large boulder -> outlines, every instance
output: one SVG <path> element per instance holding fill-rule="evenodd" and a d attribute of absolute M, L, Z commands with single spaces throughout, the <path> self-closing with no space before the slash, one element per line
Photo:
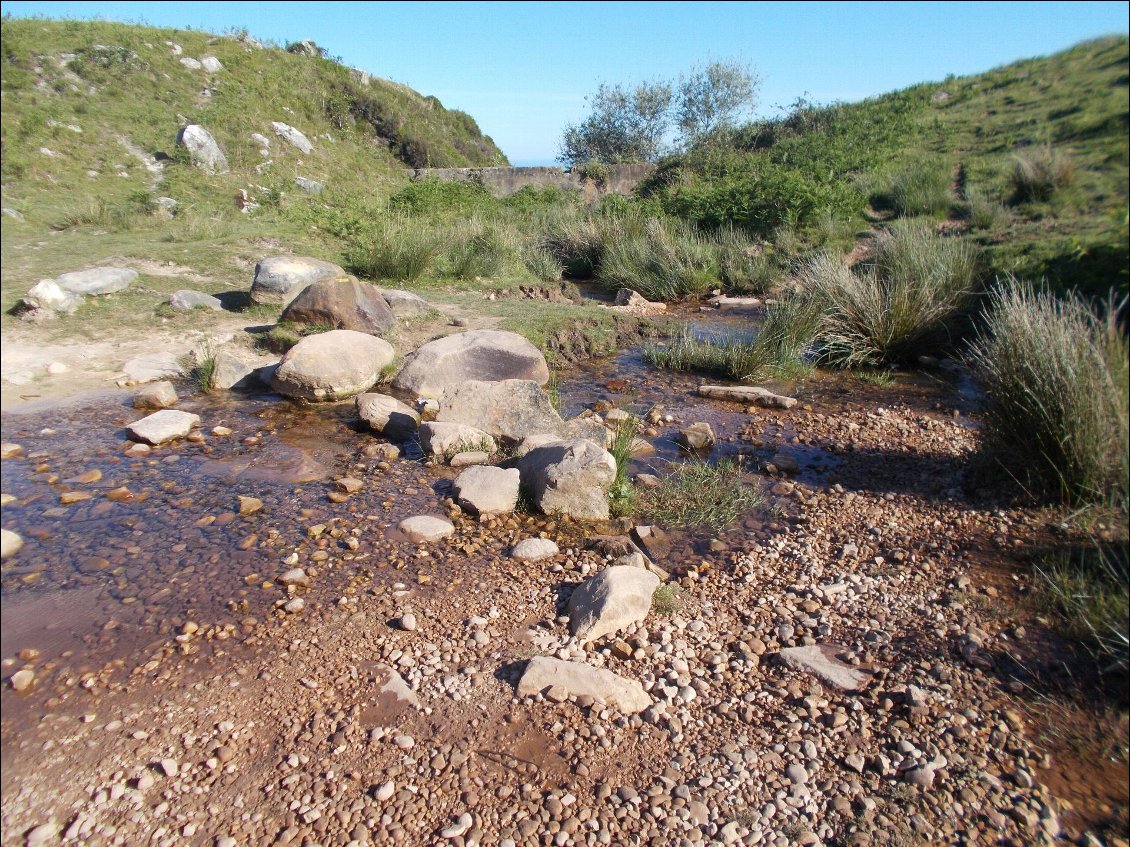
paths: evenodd
<path fill-rule="evenodd" d="M 356 400 L 358 415 L 369 424 L 370 428 L 388 438 L 398 440 L 406 440 L 416 435 L 421 416 L 412 408 L 392 397 L 378 393 L 359 394 Z"/>
<path fill-rule="evenodd" d="M 419 431 L 421 446 L 426 453 L 448 460 L 456 454 L 470 452 L 484 452 L 489 454 L 497 452 L 497 444 L 492 436 L 476 428 L 462 424 L 449 422 L 427 422 L 420 425 Z"/>
<path fill-rule="evenodd" d="M 249 298 L 257 304 L 287 304 L 308 285 L 327 279 L 335 279 L 345 276 L 344 269 L 335 264 L 314 258 L 298 256 L 279 256 L 260 260 L 256 265 L 254 278 Z"/>
<path fill-rule="evenodd" d="M 327 279 L 308 285 L 291 301 L 282 314 L 280 320 L 303 325 L 329 325 L 336 329 L 343 329 L 376 334 L 382 333 L 395 324 L 395 317 L 379 290 L 375 286 L 360 282 L 353 277 L 344 276 L 332 279 Z"/>
<path fill-rule="evenodd" d="M 482 430 L 506 443 L 514 444 L 533 434 L 565 435 L 566 424 L 554 408 L 547 394 L 537 382 L 530 380 L 509 379 L 495 382 L 472 380 L 446 387 L 439 398 L 440 409 L 436 420 L 443 422 L 459 422 Z"/>
<path fill-rule="evenodd" d="M 389 343 L 374 336 L 349 330 L 333 330 L 328 332 L 305 337 L 285 354 L 271 380 L 272 387 L 280 393 L 292 398 L 318 402 L 345 399 L 365 391 L 377 382 L 383 369 L 394 360 L 395 352 Z"/>
<path fill-rule="evenodd" d="M 25 310 L 44 313 L 62 312 L 68 314 L 73 313 L 83 301 L 83 297 L 79 294 L 64 290 L 54 279 L 43 279 L 30 288 L 22 299 L 22 305 Z"/>
<path fill-rule="evenodd" d="M 221 350 L 215 354 L 212 375 L 212 387 L 221 390 L 248 390 L 257 387 L 259 381 L 256 373 L 257 365 L 248 362 L 238 355 L 228 350 Z"/>
<path fill-rule="evenodd" d="M 302 132 L 293 127 L 281 122 L 273 121 L 272 127 L 276 135 L 305 154 L 309 154 L 313 148 L 312 144 Z"/>
<path fill-rule="evenodd" d="M 616 706 L 624 713 L 632 714 L 642 711 L 652 704 L 652 699 L 638 682 L 624 678 L 610 671 L 575 662 L 570 662 L 550 657 L 540 656 L 530 660 L 517 686 L 518 696 L 529 696 L 548 691 L 552 693 L 555 689 L 565 696 L 588 696 Z"/>
<path fill-rule="evenodd" d="M 460 507 L 478 515 L 510 513 L 514 511 L 518 498 L 520 478 L 519 470 L 513 468 L 507 469 L 485 465 L 471 466 L 460 473 L 454 482 L 453 488 L 454 498 Z"/>
<path fill-rule="evenodd" d="M 559 513 L 584 520 L 606 520 L 609 516 L 607 492 L 615 478 L 617 467 L 613 456 L 597 444 L 585 438 L 550 443 L 534 448 L 517 460 L 523 484 L 529 491 L 535 506 L 547 515 Z"/>
<path fill-rule="evenodd" d="M 617 632 L 644 621 L 651 608 L 653 595 L 660 582 L 659 577 L 643 568 L 622 565 L 609 567 L 587 580 L 574 590 L 569 603 L 570 627 L 572 634 L 584 642 L 594 641 L 605 635 Z"/>
<path fill-rule="evenodd" d="M 544 356 L 533 344 L 517 333 L 497 330 L 475 330 L 448 336 L 425 344 L 407 359 L 394 381 L 394 386 L 428 398 L 438 399 L 447 386 L 460 384 L 469 380 L 496 381 L 511 379 L 531 380 L 543 386 L 549 381 L 549 371 Z"/>
<path fill-rule="evenodd" d="M 411 292 L 397 289 L 381 289 L 381 294 L 396 318 L 400 319 L 415 317 L 427 313 L 431 308 L 430 304 L 423 298 Z"/>
<path fill-rule="evenodd" d="M 177 142 L 188 151 L 192 163 L 201 169 L 211 173 L 227 173 L 229 169 L 228 163 L 225 155 L 212 135 L 205 129 L 199 125 L 189 124 L 180 131 Z"/>
<path fill-rule="evenodd" d="M 59 275 L 55 281 L 62 290 L 79 295 L 102 295 L 124 290 L 137 278 L 138 273 L 132 269 L 112 267 L 101 267 L 82 271 L 70 272 Z"/>

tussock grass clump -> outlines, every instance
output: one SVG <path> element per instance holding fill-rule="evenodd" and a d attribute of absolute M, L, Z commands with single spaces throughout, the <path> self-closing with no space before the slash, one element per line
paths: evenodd
<path fill-rule="evenodd" d="M 658 616 L 669 617 L 679 612 L 683 606 L 686 598 L 685 591 L 679 585 L 672 583 L 657 586 L 652 597 L 652 609 Z"/>
<path fill-rule="evenodd" d="M 811 261 L 801 272 L 801 288 L 821 303 L 824 312 L 819 331 L 825 361 L 840 367 L 870 367 L 911 359 L 934 347 L 947 337 L 947 324 L 967 307 L 976 289 L 979 275 L 976 247 L 962 239 L 936 237 L 927 225 L 910 224 L 897 227 L 890 235 L 880 240 L 872 265 L 861 272 L 852 271 L 841 259 L 824 254 Z"/>
<path fill-rule="evenodd" d="M 1074 167 L 1066 154 L 1048 145 L 1044 145 L 1031 148 L 1014 156 L 1009 177 L 1009 185 L 1011 189 L 1011 199 L 1012 203 L 1041 202 L 1048 201 L 1057 190 L 1070 184 L 1074 178 Z"/>
<path fill-rule="evenodd" d="M 516 231 L 504 225 L 485 222 L 475 216 L 465 222 L 454 227 L 447 238 L 449 246 L 444 258 L 445 274 L 462 280 L 497 277 L 517 265 L 520 239 Z"/>
<path fill-rule="evenodd" d="M 966 193 L 968 209 L 968 217 L 971 228 L 976 231 L 989 232 L 999 229 L 1008 223 L 1008 211 L 1002 203 L 983 192 L 976 189 L 969 189 Z"/>
<path fill-rule="evenodd" d="M 631 288 L 650 300 L 674 300 L 703 295 L 718 283 L 720 276 L 714 245 L 687 225 L 673 219 L 648 218 L 639 226 L 630 227 L 621 237 L 606 243 L 597 271 L 597 278 L 609 290 Z"/>
<path fill-rule="evenodd" d="M 629 417 L 619 422 L 613 431 L 613 439 L 609 451 L 616 461 L 616 475 L 608 491 L 610 510 L 614 517 L 628 516 L 632 513 L 635 503 L 635 490 L 628 476 L 628 465 L 631 458 L 633 445 L 639 430 L 639 421 L 634 417 Z"/>
<path fill-rule="evenodd" d="M 690 462 L 680 465 L 665 477 L 661 486 L 646 492 L 642 497 L 642 510 L 657 522 L 671 528 L 688 529 L 707 527 L 716 532 L 720 532 L 735 521 L 743 511 L 762 505 L 765 500 L 760 491 L 743 483 L 740 465 L 728 460 L 714 465 L 701 462 Z"/>
<path fill-rule="evenodd" d="M 1126 670 L 1130 661 L 1130 632 L 1128 626 L 1130 615 L 1130 580 L 1127 567 L 1128 555 L 1127 544 L 1124 539 L 1117 547 L 1102 543 L 1076 551 L 1065 551 L 1047 558 L 1037 569 L 1036 599 L 1061 616 L 1068 634 L 1092 646 L 1103 661 L 1113 662 L 1113 666 Z"/>
<path fill-rule="evenodd" d="M 541 225 L 542 232 L 538 246 L 563 264 L 565 276 L 577 279 L 589 279 L 594 277 L 603 257 L 606 239 L 607 223 L 583 212 L 565 208 L 556 208 L 547 213 Z"/>
<path fill-rule="evenodd" d="M 711 374 L 734 380 L 752 379 L 761 373 L 766 363 L 761 356 L 756 342 L 731 337 L 717 338 L 703 338 L 695 335 L 687 326 L 683 326 L 666 344 L 651 342 L 643 346 L 643 357 L 646 362 L 660 368 Z"/>
<path fill-rule="evenodd" d="M 1128 484 L 1128 412 L 1128 341 L 1116 318 L 1126 301 L 1110 301 L 1102 318 L 1076 294 L 1061 299 L 1012 280 L 991 291 L 985 325 L 971 346 L 971 361 L 987 395 L 985 411 L 988 453 L 1034 493 L 1056 494 L 1068 502 L 1108 502 L 1125 506 Z"/>
<path fill-rule="evenodd" d="M 945 164 L 937 162 L 920 161 L 911 164 L 898 171 L 892 176 L 887 195 L 889 201 L 895 212 L 901 216 L 912 216 L 947 212 L 952 202 L 949 186 L 950 179 Z"/>
<path fill-rule="evenodd" d="M 720 280 L 728 290 L 740 293 L 761 294 L 773 287 L 784 275 L 786 268 L 778 256 L 757 245 L 742 232 L 731 227 L 724 227 L 714 234 L 712 239 Z"/>
<path fill-rule="evenodd" d="M 544 282 L 556 282 L 560 281 L 565 270 L 563 262 L 551 252 L 536 244 L 525 244 L 522 249 L 521 254 L 522 262 L 526 269 L 537 279 Z"/>
<path fill-rule="evenodd" d="M 392 217 L 381 227 L 354 240 L 346 255 L 346 261 L 350 270 L 362 277 L 375 280 L 388 279 L 402 281 L 415 281 L 431 269 L 447 243 L 447 233 L 419 219 Z"/>

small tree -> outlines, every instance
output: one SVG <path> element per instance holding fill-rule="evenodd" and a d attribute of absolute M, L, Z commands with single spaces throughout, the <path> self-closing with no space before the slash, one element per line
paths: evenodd
<path fill-rule="evenodd" d="M 592 112 L 582 123 L 567 125 L 564 130 L 558 160 L 570 166 L 590 162 L 613 163 L 654 160 L 662 153 L 663 141 L 671 123 L 672 86 L 665 81 L 641 82 L 633 90 L 621 85 L 601 84 L 596 93 L 586 99 Z"/>
<path fill-rule="evenodd" d="M 689 74 L 680 78 L 678 93 L 678 109 L 677 120 L 684 148 L 691 147 L 706 141 L 734 124 L 739 115 L 751 111 L 756 105 L 760 80 L 750 67 L 735 60 L 712 61 L 703 67 L 696 68 Z"/>

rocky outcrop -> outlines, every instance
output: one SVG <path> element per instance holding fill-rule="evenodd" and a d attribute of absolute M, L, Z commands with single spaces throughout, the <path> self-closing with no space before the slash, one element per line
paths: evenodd
<path fill-rule="evenodd" d="M 384 340 L 367 334 L 348 330 L 333 330 L 328 332 L 305 337 L 285 354 L 271 380 L 272 387 L 287 397 L 317 402 L 345 399 L 365 391 L 377 382 L 383 369 L 394 360 L 394 349 Z"/>
<path fill-rule="evenodd" d="M 262 259 L 257 263 L 249 298 L 257 304 L 287 304 L 308 285 L 327 279 L 334 279 L 346 276 L 344 269 L 335 264 L 311 257 L 293 256 L 281 256 Z"/>
<path fill-rule="evenodd" d="M 610 671 L 575 662 L 570 662 L 540 655 L 530 660 L 517 685 L 518 696 L 531 696 L 541 693 L 547 693 L 555 699 L 565 699 L 570 696 L 588 696 L 616 706 L 625 713 L 632 714 L 642 711 L 652 704 L 652 699 L 638 682 L 624 678 Z"/>
<path fill-rule="evenodd" d="M 538 383 L 531 380 L 508 379 L 495 382 L 472 380 L 446 387 L 439 399 L 440 410 L 436 420 L 443 422 L 457 422 L 478 428 L 507 444 L 514 444 L 533 434 L 564 435 L 565 423 L 555 410 L 548 396 Z"/>
<path fill-rule="evenodd" d="M 517 460 L 523 484 L 529 491 L 535 506 L 544 513 L 550 515 L 559 513 L 583 520 L 606 520 L 609 515 L 607 493 L 616 475 L 616 462 L 612 455 L 587 438 L 555 442 L 536 447 Z"/>
<path fill-rule="evenodd" d="M 428 398 L 438 399 L 445 388 L 472 380 L 493 382 L 510 379 L 532 380 L 539 385 L 546 385 L 550 376 L 544 356 L 534 345 L 517 333 L 497 330 L 474 330 L 448 336 L 425 344 L 407 358 L 392 385 Z"/>
<path fill-rule="evenodd" d="M 653 594 L 661 581 L 656 575 L 642 568 L 630 566 L 609 567 L 587 580 L 574 590 L 569 603 L 570 628 L 573 635 L 584 642 L 594 641 L 605 635 L 617 632 L 644 621 L 651 608 Z"/>
<path fill-rule="evenodd" d="M 313 282 L 298 293 L 282 313 L 280 320 L 301 325 L 330 326 L 336 329 L 352 330 L 376 335 L 384 332 L 395 324 L 395 317 L 377 287 L 347 276 Z"/>

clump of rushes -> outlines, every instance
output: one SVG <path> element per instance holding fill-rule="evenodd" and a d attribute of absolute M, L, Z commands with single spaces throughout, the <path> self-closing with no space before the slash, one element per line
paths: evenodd
<path fill-rule="evenodd" d="M 971 362 L 986 394 L 986 452 L 1034 493 L 1055 495 L 1069 502 L 1125 504 L 1128 486 L 1128 412 L 1128 342 L 1118 318 L 1127 301 L 1110 298 L 1102 316 L 1076 294 L 1060 298 L 1011 279 L 990 292 L 985 324 L 971 347 Z"/>
<path fill-rule="evenodd" d="M 415 281 L 430 270 L 446 244 L 446 234 L 425 220 L 406 217 L 394 217 L 377 229 L 355 238 L 347 253 L 346 260 L 351 270 L 368 279 L 381 280 Z"/>
<path fill-rule="evenodd" d="M 1049 145 L 1042 145 L 1014 155 L 1012 169 L 1009 174 L 1009 183 L 1011 190 L 1011 201 L 1015 203 L 1048 201 L 1057 190 L 1070 184 L 1074 177 L 1074 169 L 1072 163 L 1065 154 Z"/>
<path fill-rule="evenodd" d="M 895 211 L 902 216 L 911 216 L 944 212 L 949 209 L 952 201 L 949 189 L 949 176 L 943 163 L 924 161 L 918 161 L 907 166 L 895 173 L 890 183 L 888 196 Z"/>
<path fill-rule="evenodd" d="M 746 484 L 740 467 L 737 463 L 727 460 L 714 465 L 702 462 L 690 462 L 680 465 L 666 475 L 660 486 L 641 495 L 641 510 L 658 523 L 675 529 L 694 529 L 705 527 L 719 533 L 731 524 L 745 511 L 762 505 L 765 501 L 759 490 Z"/>
<path fill-rule="evenodd" d="M 639 421 L 634 417 L 630 417 L 618 422 L 613 432 L 613 439 L 609 450 L 616 462 L 616 474 L 608 492 L 610 511 L 614 517 L 622 517 L 632 514 L 635 504 L 635 490 L 628 476 L 628 467 L 632 454 L 633 446 L 639 431 Z"/>
<path fill-rule="evenodd" d="M 609 290 L 631 288 L 649 300 L 658 301 L 676 300 L 704 295 L 719 283 L 720 275 L 714 244 L 683 222 L 672 219 L 648 218 L 639 226 L 630 227 L 618 238 L 605 245 L 597 270 L 597 279 Z"/>
<path fill-rule="evenodd" d="M 197 349 L 181 357 L 178 363 L 182 371 L 190 377 L 200 391 L 209 392 L 215 388 L 216 350 L 212 341 L 207 340 Z"/>

